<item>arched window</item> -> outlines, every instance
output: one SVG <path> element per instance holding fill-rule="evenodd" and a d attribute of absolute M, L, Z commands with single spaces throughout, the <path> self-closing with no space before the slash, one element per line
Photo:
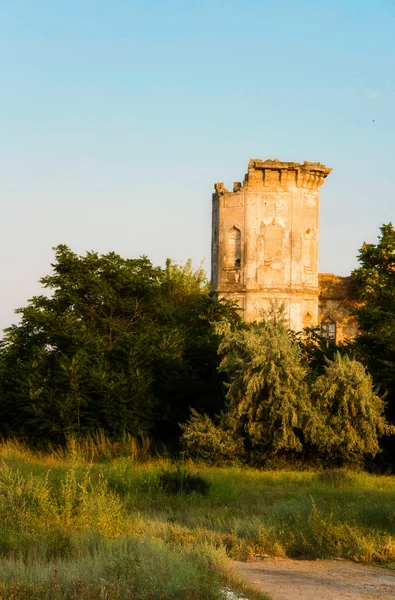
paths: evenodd
<path fill-rule="evenodd" d="M 226 248 L 226 264 L 228 268 L 241 268 L 241 230 L 234 226 L 227 231 Z"/>
<path fill-rule="evenodd" d="M 303 325 L 303 327 L 310 327 L 313 321 L 313 317 L 311 313 L 310 312 L 306 312 L 303 317 L 302 321 Z"/>
<path fill-rule="evenodd" d="M 321 336 L 326 340 L 335 342 L 336 340 L 336 322 L 328 317 L 324 320 L 322 321 L 321 326 Z"/>

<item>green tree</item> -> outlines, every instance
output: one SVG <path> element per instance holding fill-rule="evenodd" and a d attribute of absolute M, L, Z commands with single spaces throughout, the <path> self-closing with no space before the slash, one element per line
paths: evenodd
<path fill-rule="evenodd" d="M 210 286 L 202 266 L 193 271 L 190 261 L 181 267 L 168 259 L 164 272 L 164 279 L 161 289 L 162 315 L 167 327 L 162 327 L 162 331 L 167 331 L 169 336 L 163 338 L 164 354 L 155 361 L 154 388 L 160 400 L 162 418 L 158 422 L 157 436 L 163 436 L 164 423 L 166 436 L 174 438 L 180 434 L 179 423 L 187 421 L 191 407 L 212 416 L 221 411 L 224 405 L 224 394 L 223 379 L 218 370 L 220 360 L 218 354 L 219 336 L 216 331 L 216 324 L 222 322 L 234 324 L 240 322 L 240 317 L 234 303 L 221 299 L 210 293 Z M 173 354 L 168 351 L 171 346 Z"/>
<path fill-rule="evenodd" d="M 395 422 L 395 230 L 390 222 L 382 226 L 377 244 L 363 244 L 358 256 L 360 267 L 353 271 L 353 278 L 356 298 L 359 304 L 354 312 L 358 322 L 359 334 L 356 340 L 355 348 L 360 358 L 364 361 L 381 393 L 387 393 L 388 415 L 391 421 Z"/>
<path fill-rule="evenodd" d="M 333 359 L 336 353 L 340 351 L 343 353 L 348 351 L 347 344 L 339 345 L 332 341 L 323 338 L 319 327 L 307 327 L 298 333 L 290 332 L 300 349 L 302 362 L 308 369 L 308 379 L 311 384 L 318 376 L 324 372 L 327 359 Z"/>
<path fill-rule="evenodd" d="M 327 360 L 325 372 L 317 378 L 312 387 L 312 395 L 315 407 L 314 416 L 309 422 L 307 432 L 311 440 L 318 448 L 323 457 L 338 464 L 353 464 L 360 463 L 365 456 L 375 456 L 379 451 L 379 439 L 384 435 L 394 433 L 394 429 L 387 424 L 384 417 L 384 402 L 374 391 L 372 379 L 361 363 L 346 356 L 337 353 L 333 361 Z"/>
<path fill-rule="evenodd" d="M 218 338 L 213 323 L 225 319 L 237 319 L 230 304 L 211 296 L 202 269 L 193 270 L 189 262 L 181 267 L 168 261 L 165 269 L 153 266 L 148 258 L 124 259 L 113 252 L 102 256 L 90 251 L 84 256 L 75 255 L 67 246 L 57 246 L 52 274 L 40 279 L 48 294 L 32 298 L 26 307 L 18 310 L 21 315 L 20 325 L 9 327 L 0 346 L 0 427 L 3 434 L 19 434 L 34 440 L 62 442 L 67 434 L 82 434 L 99 429 L 116 438 L 126 432 L 137 434 L 141 431 L 163 438 L 177 436 L 179 421 L 187 420 L 190 406 L 212 414 L 221 410 L 224 401 L 220 378 L 217 373 L 219 359 L 217 355 Z"/>
<path fill-rule="evenodd" d="M 300 452 L 302 448 L 303 429 L 309 417 L 311 409 L 306 382 L 307 372 L 301 361 L 301 353 L 282 319 L 275 316 L 269 320 L 253 323 L 232 331 L 228 328 L 219 347 L 219 352 L 222 357 L 220 368 L 228 377 L 227 406 L 228 417 L 235 423 L 237 433 L 244 437 L 251 448 L 266 457 L 282 452 Z"/>
<path fill-rule="evenodd" d="M 65 435 L 77 432 L 82 434 L 90 430 L 103 428 L 111 435 L 118 435 L 123 431 L 135 432 L 149 430 L 156 400 L 147 387 L 151 372 L 143 367 L 144 347 L 142 331 L 150 318 L 144 313 L 159 291 L 161 270 L 153 267 L 147 258 L 126 261 L 113 253 L 102 256 L 90 251 L 84 257 L 79 257 L 64 246 L 58 246 L 52 274 L 42 278 L 41 282 L 52 294 L 33 297 L 27 307 L 17 310 L 21 315 L 20 325 L 8 328 L 1 349 L 2 376 L 1 381 L 1 417 L 8 430 L 30 437 L 61 441 Z"/>

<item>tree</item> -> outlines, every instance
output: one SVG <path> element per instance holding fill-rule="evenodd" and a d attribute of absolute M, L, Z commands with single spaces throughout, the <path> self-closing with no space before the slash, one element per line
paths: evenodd
<path fill-rule="evenodd" d="M 381 227 L 377 245 L 363 243 L 358 256 L 360 267 L 353 271 L 353 278 L 356 298 L 359 304 L 354 312 L 358 322 L 359 332 L 355 346 L 358 354 L 368 367 L 381 393 L 387 393 L 388 409 L 388 416 L 395 423 L 395 229 L 390 223 Z"/>
<path fill-rule="evenodd" d="M 61 442 L 65 435 L 77 432 L 82 434 L 91 430 L 103 428 L 111 435 L 117 436 L 124 431 L 135 433 L 149 430 L 156 401 L 149 388 L 151 370 L 144 365 L 144 337 L 140 334 L 149 324 L 148 308 L 159 291 L 161 270 L 153 267 L 147 258 L 124 260 L 113 252 L 103 256 L 90 252 L 80 258 L 65 246 L 57 246 L 53 273 L 41 279 L 43 286 L 52 292 L 50 296 L 38 296 L 31 299 L 27 307 L 17 310 L 21 315 L 21 324 L 8 329 L 2 343 L 1 360 L 3 367 L 1 409 L 2 422 L 7 421 L 8 430 L 39 439 Z"/>
<path fill-rule="evenodd" d="M 281 318 L 274 317 L 269 320 L 249 324 L 232 332 L 229 327 L 219 347 L 219 352 L 222 357 L 220 368 L 228 377 L 227 406 L 228 417 L 236 424 L 236 432 L 244 437 L 251 448 L 261 453 L 265 457 L 282 452 L 300 452 L 302 448 L 302 431 L 310 413 L 310 405 L 306 382 L 307 372 L 301 361 L 300 351 Z"/>
<path fill-rule="evenodd" d="M 375 456 L 379 451 L 379 440 L 383 435 L 394 433 L 395 429 L 387 424 L 384 417 L 384 401 L 374 392 L 372 379 L 361 363 L 346 356 L 337 353 L 333 361 L 327 360 L 325 373 L 317 378 L 312 387 L 312 395 L 315 405 L 314 418 L 309 422 L 308 433 L 311 440 L 317 447 L 326 460 L 331 460 L 338 464 L 351 464 L 360 463 L 366 455 Z"/>
<path fill-rule="evenodd" d="M 215 325 L 221 322 L 236 324 L 241 320 L 234 302 L 224 300 L 210 293 L 210 287 L 205 273 L 201 266 L 194 272 L 189 261 L 181 267 L 168 260 L 164 272 L 164 281 L 161 289 L 162 313 L 171 331 L 171 336 L 179 341 L 179 353 L 171 357 L 164 355 L 155 362 L 154 388 L 160 399 L 162 419 L 158 420 L 157 436 L 163 436 L 164 424 L 167 437 L 176 438 L 180 433 L 179 423 L 187 421 L 191 408 L 212 416 L 223 410 L 225 400 L 224 395 L 223 378 L 218 370 L 220 360 L 218 354 L 219 337 Z"/>
<path fill-rule="evenodd" d="M 217 355 L 218 338 L 213 323 L 223 319 L 236 320 L 231 304 L 210 296 L 206 279 L 201 268 L 194 271 L 188 262 L 183 268 L 168 261 L 165 269 L 153 266 L 147 257 L 124 259 L 112 252 L 103 256 L 91 251 L 79 257 L 65 245 L 56 247 L 52 274 L 42 278 L 41 282 L 50 294 L 32 298 L 26 307 L 19 309 L 21 320 L 19 325 L 10 327 L 0 345 L 0 427 L 3 434 L 20 434 L 34 441 L 62 442 L 68 434 L 82 434 L 101 429 L 114 438 L 126 432 L 155 434 L 162 439 L 177 436 L 179 422 L 187 419 L 190 406 L 213 414 L 222 408 L 224 400 L 216 368 L 219 362 Z"/>
<path fill-rule="evenodd" d="M 307 327 L 298 333 L 290 332 L 300 349 L 302 362 L 308 369 L 308 379 L 311 384 L 319 375 L 324 373 L 327 359 L 333 359 L 336 353 L 340 351 L 343 353 L 348 351 L 348 344 L 336 344 L 333 340 L 328 340 L 322 337 L 319 327 Z"/>

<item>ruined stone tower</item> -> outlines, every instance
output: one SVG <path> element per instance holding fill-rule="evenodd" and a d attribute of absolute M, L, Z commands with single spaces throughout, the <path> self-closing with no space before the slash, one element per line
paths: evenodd
<path fill-rule="evenodd" d="M 305 326 L 318 324 L 318 233 L 319 189 L 331 170 L 320 163 L 303 162 L 303 164 L 270 160 L 251 159 L 243 183 L 236 182 L 231 193 L 220 183 L 215 184 L 212 213 L 212 287 L 220 296 L 235 299 L 243 310 L 244 319 L 248 321 L 262 318 L 262 312 L 269 309 L 272 300 L 283 304 L 292 329 L 299 331 Z"/>

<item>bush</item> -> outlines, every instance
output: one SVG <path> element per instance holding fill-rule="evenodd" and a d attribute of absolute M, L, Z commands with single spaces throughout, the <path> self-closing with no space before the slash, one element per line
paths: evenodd
<path fill-rule="evenodd" d="M 194 474 L 179 465 L 175 470 L 163 470 L 161 474 L 159 474 L 159 482 L 161 487 L 166 493 L 173 494 L 189 494 L 195 492 L 206 496 L 209 490 L 210 484 L 198 474 Z"/>
<path fill-rule="evenodd" d="M 192 409 L 190 418 L 186 423 L 181 425 L 183 433 L 180 439 L 184 455 L 190 458 L 212 464 L 221 465 L 243 458 L 243 442 L 241 438 L 236 436 L 233 431 L 226 429 L 222 423 L 217 427 L 207 415 L 201 415 L 197 411 Z"/>

